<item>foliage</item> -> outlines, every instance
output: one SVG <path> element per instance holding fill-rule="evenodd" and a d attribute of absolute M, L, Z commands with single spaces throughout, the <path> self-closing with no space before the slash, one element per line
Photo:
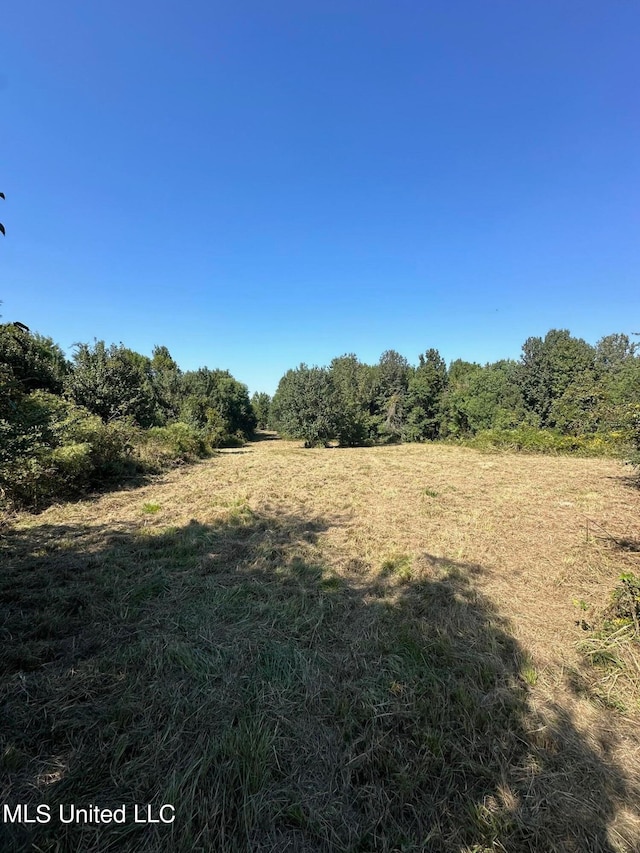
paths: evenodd
<path fill-rule="evenodd" d="M 465 444 L 480 450 L 506 450 L 552 454 L 556 453 L 586 456 L 619 456 L 623 450 L 624 439 L 621 433 L 614 433 L 576 436 L 563 434 L 555 430 L 544 430 L 530 426 L 522 426 L 514 429 L 492 429 L 480 431 L 476 435 L 465 440 Z"/>
<path fill-rule="evenodd" d="M 311 447 L 326 444 L 339 435 L 339 417 L 338 408 L 339 398 L 331 372 L 325 368 L 312 367 L 302 364 L 297 369 L 288 371 L 281 379 L 272 402 L 271 415 L 273 425 L 277 430 L 290 437 L 304 439 L 306 447 Z"/>
<path fill-rule="evenodd" d="M 433 440 L 440 435 L 442 420 L 442 399 L 447 383 L 447 373 L 446 364 L 436 349 L 429 349 L 424 356 L 420 353 L 418 366 L 409 379 L 406 402 L 407 416 L 403 431 L 403 438 L 410 441 Z"/>
<path fill-rule="evenodd" d="M 449 373 L 449 387 L 443 403 L 445 424 L 444 428 L 445 434 L 456 436 L 472 435 L 482 430 L 512 428 L 527 421 L 527 416 L 521 391 L 517 381 L 518 366 L 516 362 L 506 360 L 484 366 L 457 363 L 455 373 L 452 368 Z"/>
<path fill-rule="evenodd" d="M 180 388 L 182 403 L 180 413 L 180 419 L 202 430 L 205 438 L 214 446 L 218 446 L 234 436 L 249 437 L 255 428 L 256 420 L 248 394 L 247 386 L 234 379 L 227 370 L 211 370 L 205 367 L 182 375 Z"/>
<path fill-rule="evenodd" d="M 585 374 L 593 371 L 595 363 L 595 349 L 583 340 L 572 337 L 568 330 L 553 330 L 548 332 L 544 339 L 537 337 L 531 337 L 523 344 L 519 380 L 525 405 L 529 411 L 536 415 L 542 427 L 556 427 L 557 413 L 554 409 L 554 403 L 561 398 L 573 383 L 582 381 Z"/>
<path fill-rule="evenodd" d="M 366 365 L 351 353 L 332 360 L 328 369 L 331 380 L 310 374 L 306 366 L 287 373 L 274 400 L 273 426 L 290 436 L 304 438 L 309 445 L 337 438 L 341 445 L 353 446 L 392 441 L 421 441 L 448 438 L 471 440 L 477 435 L 476 446 L 517 448 L 535 452 L 603 453 L 620 455 L 627 441 L 637 450 L 632 459 L 640 461 L 640 446 L 633 407 L 640 401 L 640 359 L 627 335 L 608 335 L 594 347 L 564 330 L 552 330 L 543 338 L 528 338 L 520 361 L 504 360 L 484 365 L 457 359 L 447 368 L 437 349 L 428 349 L 414 368 L 396 350 L 386 350 L 375 365 Z"/>
<path fill-rule="evenodd" d="M 205 371 L 193 380 L 184 377 L 166 347 L 155 347 L 152 359 L 119 345 L 106 346 L 103 341 L 77 345 L 72 364 L 67 363 L 59 347 L 48 338 L 32 334 L 21 325 L 5 324 L 0 327 L 0 501 L 6 506 L 40 508 L 55 500 L 76 496 L 91 488 L 145 471 L 156 471 L 173 464 L 208 454 L 212 445 L 242 442 L 255 423 L 246 389 L 225 371 Z M 182 411 L 191 416 L 191 424 L 176 421 Z"/>
<path fill-rule="evenodd" d="M 255 392 L 251 398 L 251 406 L 256 422 L 257 427 L 264 430 L 269 426 L 270 418 L 271 397 L 268 393 Z"/>
<path fill-rule="evenodd" d="M 39 389 L 49 390 L 55 393 L 61 393 L 64 379 L 69 370 L 69 366 L 59 346 L 49 338 L 33 334 L 14 324 L 0 324 L 0 363 L 2 370 L 0 377 L 1 387 L 6 394 L 11 386 L 13 396 Z"/>
<path fill-rule="evenodd" d="M 0 487 L 4 503 L 40 508 L 54 499 L 71 497 L 105 480 L 132 472 L 135 468 L 131 460 L 132 425 L 124 423 L 104 424 L 99 418 L 88 411 L 47 392 L 39 391 L 24 397 L 16 407 L 12 421 L 0 420 L 1 449 L 0 454 Z"/>
<path fill-rule="evenodd" d="M 178 418 L 180 407 L 181 383 L 182 374 L 177 364 L 171 356 L 167 346 L 156 346 L 153 350 L 150 365 L 151 379 L 156 400 L 156 417 L 159 422 L 165 423 Z"/>
<path fill-rule="evenodd" d="M 210 450 L 200 431 L 185 423 L 176 422 L 163 427 L 152 427 L 141 434 L 136 447 L 136 454 L 145 466 L 151 469 L 161 469 L 175 464 L 193 461 L 198 458 L 208 455 Z"/>
<path fill-rule="evenodd" d="M 376 407 L 378 434 L 382 440 L 391 441 L 399 441 L 403 435 L 407 413 L 407 398 L 411 368 L 406 358 L 394 350 L 387 350 L 382 354 L 378 363 L 376 375 L 378 387 Z"/>
<path fill-rule="evenodd" d="M 377 388 L 376 369 L 361 363 L 354 354 L 346 354 L 332 360 L 330 370 L 336 393 L 337 409 L 337 436 L 342 446 L 361 446 L 369 443 L 377 433 L 377 422 L 375 416 L 375 399 Z"/>
<path fill-rule="evenodd" d="M 116 419 L 130 417 L 140 426 L 149 427 L 157 422 L 156 396 L 153 387 L 150 360 L 120 344 L 107 347 L 103 341 L 96 341 L 93 347 L 85 343 L 77 344 L 73 359 L 73 371 L 68 375 L 65 385 L 66 392 L 75 403 L 86 408 L 106 422 Z"/>
<path fill-rule="evenodd" d="M 631 449 L 628 461 L 639 469 L 640 467 L 640 402 L 633 402 L 622 408 L 620 415 L 620 421 L 623 431 L 624 436 L 628 441 Z"/>

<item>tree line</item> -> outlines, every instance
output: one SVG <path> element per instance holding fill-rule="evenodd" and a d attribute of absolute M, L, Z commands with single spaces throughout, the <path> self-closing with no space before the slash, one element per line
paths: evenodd
<path fill-rule="evenodd" d="M 457 359 L 447 366 L 437 349 L 428 349 L 414 366 L 395 350 L 384 351 L 376 365 L 362 364 L 354 354 L 341 355 L 325 367 L 300 366 L 287 372 L 281 379 L 268 411 L 269 426 L 287 436 L 303 439 L 309 447 L 337 441 L 344 447 L 386 442 L 464 439 L 486 436 L 497 443 L 528 439 L 533 446 L 566 448 L 601 448 L 630 442 L 637 450 L 640 445 L 640 357 L 637 344 L 622 332 L 605 336 L 594 346 L 564 330 L 551 330 L 545 336 L 526 339 L 519 360 L 501 360 L 483 365 Z"/>
<path fill-rule="evenodd" d="M 0 324 L 0 499 L 7 505 L 41 506 L 56 498 L 72 496 L 104 481 L 146 471 L 159 470 L 171 464 L 205 455 L 220 445 L 244 443 L 257 425 L 246 386 L 236 380 L 228 371 L 204 367 L 194 371 L 181 371 L 166 346 L 156 346 L 150 358 L 119 344 L 106 345 L 104 341 L 77 344 L 69 361 L 53 339 L 31 332 L 21 323 Z"/>
<path fill-rule="evenodd" d="M 204 368 L 183 372 L 165 346 L 156 346 L 149 357 L 119 344 L 79 343 L 70 360 L 52 339 L 32 332 L 20 323 L 0 324 L 0 502 L 11 505 L 41 506 L 55 499 L 72 496 L 106 481 L 200 457 L 223 445 L 242 444 L 257 428 L 270 428 L 313 447 L 336 442 L 344 446 L 366 446 L 380 443 L 455 440 L 544 451 L 617 452 L 629 447 L 632 461 L 640 462 L 640 356 L 638 344 L 622 333 L 607 335 L 594 346 L 564 330 L 551 330 L 543 337 L 531 337 L 523 344 L 521 357 L 482 365 L 458 359 L 447 365 L 437 349 L 427 349 L 413 366 L 397 351 L 386 350 L 375 365 L 363 363 L 352 353 L 337 357 L 324 367 L 302 365 L 285 373 L 272 400 L 267 393 L 255 393 L 250 400 L 247 387 L 225 370 Z"/>

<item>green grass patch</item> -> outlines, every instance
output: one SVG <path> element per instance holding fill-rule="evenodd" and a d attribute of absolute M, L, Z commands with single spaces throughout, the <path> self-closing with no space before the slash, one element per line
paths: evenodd
<path fill-rule="evenodd" d="M 412 576 L 412 559 L 410 555 L 404 554 L 396 554 L 383 561 L 381 566 L 380 573 L 381 577 L 385 578 L 391 576 L 396 578 L 401 582 L 407 582 L 411 580 Z"/>

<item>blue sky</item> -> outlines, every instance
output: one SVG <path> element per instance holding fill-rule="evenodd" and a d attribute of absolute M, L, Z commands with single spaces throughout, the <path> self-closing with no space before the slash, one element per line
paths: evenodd
<path fill-rule="evenodd" d="M 4 320 L 19 320 L 71 350 L 73 342 L 106 339 L 150 354 L 154 344 L 166 344 L 182 368 L 222 367 L 255 390 L 273 392 L 283 371 L 302 362 L 322 364 L 347 351 L 373 363 L 385 349 L 396 348 L 413 363 L 428 347 L 437 347 L 447 360 L 460 357 L 483 362 L 518 355 L 526 337 L 562 327 L 593 342 L 606 333 L 640 331 L 640 4 L 635 0 L 306 0 L 168 1 L 21 0 L 4 6 L 0 28 L 1 217 L 8 232 L 0 244 L 0 309 Z"/>

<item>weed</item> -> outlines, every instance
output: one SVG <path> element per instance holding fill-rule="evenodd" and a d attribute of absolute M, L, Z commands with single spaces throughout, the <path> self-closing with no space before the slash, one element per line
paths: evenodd
<path fill-rule="evenodd" d="M 390 575 L 395 576 L 402 584 L 410 581 L 412 577 L 412 559 L 410 555 L 404 554 L 397 554 L 383 561 L 380 572 L 382 577 L 386 577 Z"/>
<path fill-rule="evenodd" d="M 638 625 L 640 614 L 640 579 L 628 571 L 620 576 L 618 585 L 613 590 L 610 603 L 598 620 L 598 627 L 586 626 L 591 632 L 590 636 L 578 646 L 585 659 L 598 672 L 592 689 L 595 699 L 607 707 L 625 711 L 632 705 L 640 706 L 640 633 Z"/>
<path fill-rule="evenodd" d="M 538 671 L 531 659 L 525 658 L 522 663 L 520 672 L 526 683 L 531 686 L 535 686 L 539 679 Z"/>

